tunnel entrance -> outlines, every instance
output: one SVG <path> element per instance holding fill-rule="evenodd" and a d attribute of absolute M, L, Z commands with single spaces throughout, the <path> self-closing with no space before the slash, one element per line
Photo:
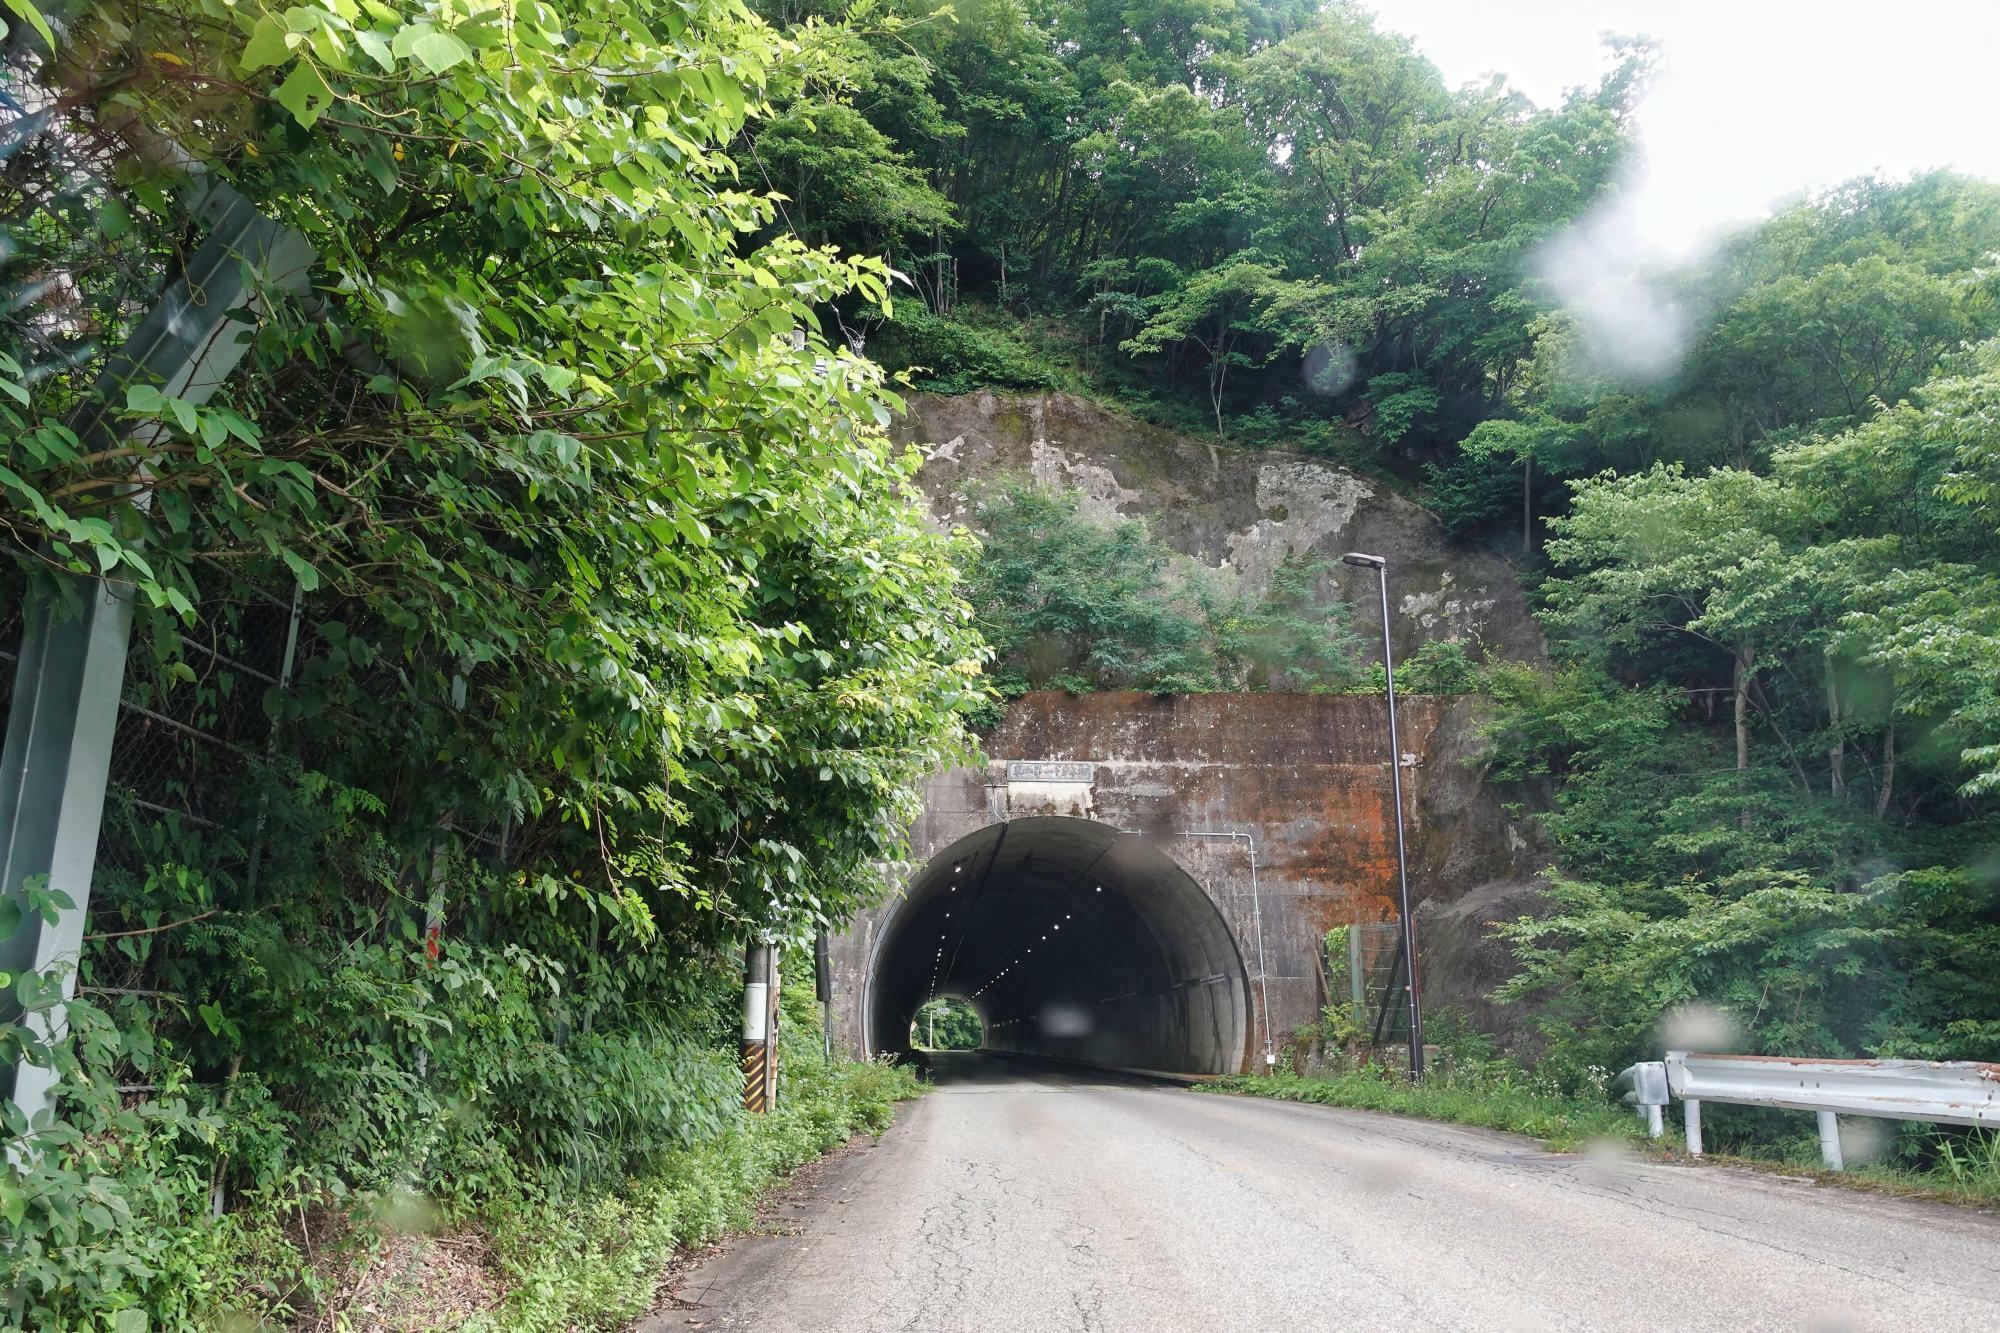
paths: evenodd
<path fill-rule="evenodd" d="M 968 1001 L 984 1023 L 986 1048 L 1112 1067 L 1194 1073 L 1235 1073 L 1247 1067 L 1252 1025 L 1250 981 L 1231 928 L 1201 887 L 1174 860 L 1143 838 L 1092 820 L 1034 816 L 988 826 L 952 844 L 923 868 L 877 941 L 869 969 L 866 1004 L 868 1053 L 908 1053 L 911 1022 L 926 1001 L 948 994 Z"/>

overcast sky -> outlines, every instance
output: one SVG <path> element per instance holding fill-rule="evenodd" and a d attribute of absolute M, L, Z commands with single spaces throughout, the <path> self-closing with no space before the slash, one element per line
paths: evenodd
<path fill-rule="evenodd" d="M 1651 247 L 1683 258 L 1719 225 L 1762 214 L 1774 200 L 1873 170 L 1898 175 L 1939 165 L 2000 179 L 2000 132 L 1993 61 L 2000 49 L 2000 0 L 1814 0 L 1366 0 L 1387 29 L 1408 33 L 1453 84 L 1474 81 L 1497 69 L 1537 102 L 1553 105 L 1569 86 L 1592 83 L 1605 67 L 1600 33 L 1647 34 L 1662 42 L 1668 69 L 1639 113 L 1649 163 L 1627 199 L 1632 224 Z"/>

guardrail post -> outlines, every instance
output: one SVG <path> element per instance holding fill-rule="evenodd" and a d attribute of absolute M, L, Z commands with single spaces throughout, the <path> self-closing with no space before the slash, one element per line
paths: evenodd
<path fill-rule="evenodd" d="M 1827 1169 L 1838 1172 L 1844 1170 L 1844 1159 L 1839 1138 L 1838 1116 L 1835 1112 L 1822 1110 L 1817 1113 L 1819 1139 L 1823 1160 Z"/>
<path fill-rule="evenodd" d="M 1702 1135 L 1701 1104 L 1699 1100 L 1684 1100 L 1684 1131 L 1687 1151 L 1692 1156 L 1700 1157 L 1704 1151 Z"/>
<path fill-rule="evenodd" d="M 1663 1132 L 1663 1109 L 1670 1097 L 1668 1074 L 1664 1062 L 1640 1062 L 1624 1070 L 1614 1078 L 1611 1088 L 1624 1104 L 1632 1106 L 1646 1125 L 1651 1138 L 1659 1139 Z"/>

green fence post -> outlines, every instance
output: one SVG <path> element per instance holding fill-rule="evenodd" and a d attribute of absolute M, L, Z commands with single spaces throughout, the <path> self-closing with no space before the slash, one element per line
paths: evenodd
<path fill-rule="evenodd" d="M 23 608 L 24 635 L 0 759 L 0 894 L 20 907 L 20 922 L 0 947 L 0 965 L 14 982 L 24 972 L 62 969 L 61 999 L 71 998 L 87 914 L 132 620 L 130 585 L 96 578 L 33 584 Z M 93 410 L 75 424 L 85 442 L 112 440 L 114 415 L 128 384 L 148 384 L 191 403 L 205 402 L 240 362 L 256 329 L 252 320 L 266 290 L 304 288 L 315 255 L 301 236 L 264 217 L 238 191 L 217 181 L 197 184 L 192 211 L 210 230 L 207 238 L 97 380 Z M 0 1069 L 0 1087 L 32 1131 L 48 1123 L 53 1072 L 23 1061 Z M 11 986 L 0 998 L 0 1022 L 28 1022 L 38 1039 L 50 1042 L 63 1036 L 60 1006 L 27 1015 Z M 57 905 L 52 923 L 29 903 L 29 885 L 42 884 Z M 66 614 L 65 592 L 84 605 L 81 616 Z"/>

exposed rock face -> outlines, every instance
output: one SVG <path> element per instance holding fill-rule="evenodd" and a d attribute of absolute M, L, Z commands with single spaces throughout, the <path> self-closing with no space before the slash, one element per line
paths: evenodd
<path fill-rule="evenodd" d="M 1491 933 L 1496 924 L 1542 913 L 1539 873 L 1550 863 L 1549 851 L 1535 822 L 1509 808 L 1509 799 L 1486 784 L 1481 727 L 1489 707 L 1482 699 L 1466 697 L 1447 701 L 1428 736 L 1422 783 L 1417 786 L 1409 844 L 1410 872 L 1419 931 L 1425 1003 L 1451 1010 L 1514 1049 L 1533 1045 L 1520 1008 L 1496 1005 L 1487 997 L 1514 971 L 1509 949 Z"/>
<path fill-rule="evenodd" d="M 1381 485 L 1320 460 L 1280 451 L 1235 449 L 1162 430 L 1066 394 L 1009 395 L 986 392 L 954 397 L 915 395 L 894 433 L 924 450 L 927 460 L 918 478 L 940 520 L 965 518 L 964 488 L 978 479 L 1014 473 L 1083 493 L 1085 510 L 1101 517 L 1144 517 L 1168 545 L 1212 567 L 1236 573 L 1248 591 L 1261 592 L 1285 558 L 1314 552 L 1333 558 L 1360 549 L 1389 559 L 1395 646 L 1400 656 L 1436 639 L 1470 639 L 1505 657 L 1538 657 L 1543 645 L 1511 567 L 1497 558 L 1450 549 L 1435 517 Z M 1338 595 L 1359 609 L 1372 608 L 1378 595 L 1371 571 L 1335 565 Z M 1364 643 L 1373 618 L 1356 615 Z"/>

